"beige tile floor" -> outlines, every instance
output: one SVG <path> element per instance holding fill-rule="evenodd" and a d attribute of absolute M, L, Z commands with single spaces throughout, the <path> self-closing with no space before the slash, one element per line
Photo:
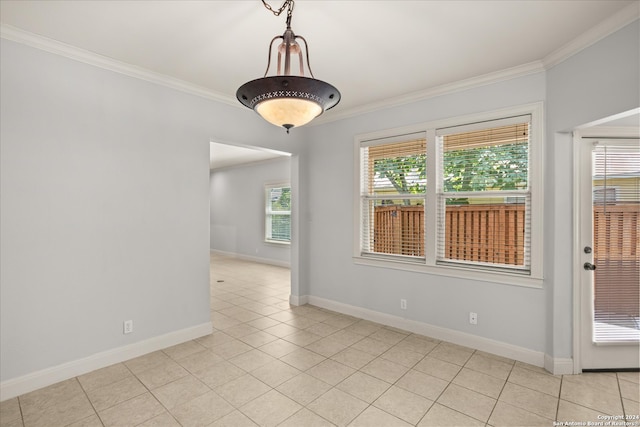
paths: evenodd
<path fill-rule="evenodd" d="M 289 307 L 289 273 L 287 269 L 212 255 L 211 280 L 211 316 L 215 330 L 211 335 L 86 374 L 0 403 L 0 426 L 281 426 L 285 427 L 340 426 L 554 426 L 554 421 L 580 423 L 609 421 L 602 416 L 637 416 L 639 412 L 639 373 L 603 373 L 572 376 L 552 376 L 540 368 L 311 306 Z M 639 420 L 630 418 L 628 426 L 640 426 Z"/>

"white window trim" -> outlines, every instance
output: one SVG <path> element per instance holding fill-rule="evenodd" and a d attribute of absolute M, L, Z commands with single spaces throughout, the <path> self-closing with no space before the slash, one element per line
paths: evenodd
<path fill-rule="evenodd" d="M 543 102 L 539 102 L 510 108 L 434 121 L 410 126 L 357 135 L 354 139 L 354 172 L 353 225 L 353 260 L 355 264 L 475 280 L 511 285 L 539 288 L 543 286 L 543 221 L 544 205 L 543 188 L 544 130 Z M 526 275 L 515 272 L 490 271 L 469 265 L 459 267 L 450 265 L 436 265 L 437 243 L 436 181 L 435 175 L 437 170 L 436 129 L 499 119 L 526 114 L 531 114 L 531 132 L 529 181 L 531 192 L 531 273 Z M 427 141 L 427 182 L 432 184 L 427 185 L 425 212 L 425 260 L 420 259 L 416 260 L 393 256 L 361 255 L 360 214 L 360 148 L 362 142 L 408 134 L 426 131 Z"/>
<path fill-rule="evenodd" d="M 424 131 L 420 132 L 398 135 L 394 135 L 386 138 L 366 140 L 366 142 L 361 141 L 360 148 L 357 153 L 358 157 L 358 164 L 360 168 L 362 164 L 360 157 L 361 155 L 361 148 L 366 147 L 372 147 L 391 144 L 411 142 L 415 140 L 426 140 L 426 135 Z M 382 200 L 389 199 L 389 195 L 361 194 L 362 189 L 358 187 L 358 192 L 360 203 L 372 200 Z M 361 255 L 368 258 L 369 256 L 380 257 L 388 256 L 392 258 L 405 258 L 409 260 L 424 260 L 424 257 L 416 258 L 403 255 L 387 255 L 369 252 Z M 422 206 L 426 201 L 426 192 L 424 193 L 408 194 L 404 194 L 399 198 L 418 201 L 422 201 Z M 364 242 L 361 242 L 362 246 L 359 249 L 363 252 Z M 365 221 L 364 217 L 359 219 L 363 220 L 359 224 L 363 224 Z M 362 212 L 362 203 L 358 209 Z M 358 180 L 362 179 L 359 172 Z M 366 223 L 371 219 L 367 216 Z"/>
<path fill-rule="evenodd" d="M 291 240 L 287 241 L 281 240 L 271 239 L 267 237 L 267 232 L 269 229 L 269 220 L 270 216 L 274 213 L 270 213 L 268 207 L 268 199 L 270 190 L 274 188 L 291 188 L 290 183 L 286 182 L 280 182 L 276 183 L 268 183 L 264 185 L 264 196 L 263 205 L 265 210 L 264 213 L 264 229 L 263 234 L 265 243 L 279 245 L 291 245 Z M 291 211 L 288 211 L 288 214 L 291 218 Z"/>

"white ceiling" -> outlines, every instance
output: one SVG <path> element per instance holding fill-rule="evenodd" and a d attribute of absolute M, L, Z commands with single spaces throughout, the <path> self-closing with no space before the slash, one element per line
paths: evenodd
<path fill-rule="evenodd" d="M 504 0 L 432 1 L 297 0 L 291 28 L 309 42 L 311 64 L 315 77 L 333 84 L 341 91 L 342 101 L 321 118 L 325 121 L 436 93 L 460 82 L 517 70 L 524 72 L 542 70 L 636 18 L 640 9 L 639 0 Z M 110 62 L 174 86 L 243 108 L 235 98 L 236 89 L 245 82 L 262 76 L 266 68 L 268 45 L 272 38 L 285 32 L 285 16 L 275 17 L 257 0 L 205 1 L 135 0 L 123 1 L 86 0 L 57 1 L 1 0 L 0 11 L 3 37 L 48 47 L 84 58 L 95 56 L 98 62 Z M 271 1 L 272 8 L 279 8 L 283 1 Z"/>

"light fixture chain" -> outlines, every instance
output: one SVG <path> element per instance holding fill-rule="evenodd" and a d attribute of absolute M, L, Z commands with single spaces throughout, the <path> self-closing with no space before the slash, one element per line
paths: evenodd
<path fill-rule="evenodd" d="M 287 12 L 287 17 L 290 16 L 293 8 L 293 0 L 286 0 L 278 10 L 274 10 L 269 3 L 268 3 L 264 0 L 262 0 L 262 4 L 276 16 L 280 16 L 287 6 L 290 6 L 288 11 Z"/>
<path fill-rule="evenodd" d="M 290 27 L 290 23 L 291 21 L 294 4 L 294 0 L 286 0 L 283 4 L 278 10 L 274 10 L 266 1 L 267 0 L 262 0 L 263 5 L 276 16 L 279 16 L 287 7 L 287 18 L 286 22 L 288 27 Z"/>

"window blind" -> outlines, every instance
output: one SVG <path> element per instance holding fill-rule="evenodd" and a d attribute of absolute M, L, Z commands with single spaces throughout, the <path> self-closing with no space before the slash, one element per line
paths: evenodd
<path fill-rule="evenodd" d="M 640 148 L 636 140 L 635 145 L 616 145 L 616 143 L 597 144 L 592 153 L 593 221 L 594 264 L 597 268 L 594 273 L 594 341 L 599 343 L 622 342 L 629 341 L 636 342 L 640 340 L 640 242 Z"/>
<path fill-rule="evenodd" d="M 360 154 L 361 160 L 361 254 L 384 254 L 398 256 L 405 256 L 424 259 L 424 209 L 426 189 L 426 140 L 423 133 L 390 139 L 371 141 L 361 144 Z"/>
<path fill-rule="evenodd" d="M 505 269 L 529 274 L 531 266 L 530 248 L 531 228 L 531 197 L 529 185 L 529 146 L 531 138 L 530 115 L 522 116 L 438 130 L 438 165 L 437 208 L 438 220 L 437 227 L 438 249 L 436 260 L 439 264 L 464 265 L 498 270 Z"/>

